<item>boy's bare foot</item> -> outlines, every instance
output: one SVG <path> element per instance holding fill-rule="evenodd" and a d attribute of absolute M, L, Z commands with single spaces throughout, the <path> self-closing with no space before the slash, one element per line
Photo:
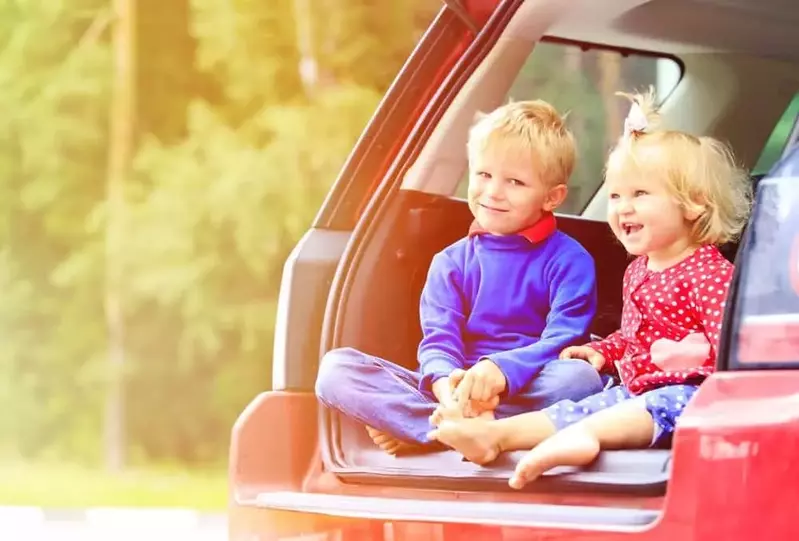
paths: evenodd
<path fill-rule="evenodd" d="M 563 430 L 551 436 L 529 451 L 518 464 L 509 482 L 511 488 L 520 489 L 530 482 L 538 478 L 545 472 L 557 466 L 581 466 L 589 464 L 596 458 L 600 450 L 600 442 L 587 428 L 578 424 Z"/>
<path fill-rule="evenodd" d="M 369 426 L 366 426 L 366 430 L 370 437 L 376 445 L 389 454 L 394 455 L 407 452 L 415 451 L 421 449 L 421 446 L 416 444 L 403 441 L 396 438 L 384 432 L 378 430 Z"/>
<path fill-rule="evenodd" d="M 499 437 L 494 429 L 491 421 L 477 417 L 469 419 L 462 419 L 458 421 L 443 421 L 438 428 L 428 433 L 428 437 L 432 440 L 441 442 L 451 447 L 462 454 L 467 460 L 480 465 L 489 463 L 496 459 L 501 451 Z"/>

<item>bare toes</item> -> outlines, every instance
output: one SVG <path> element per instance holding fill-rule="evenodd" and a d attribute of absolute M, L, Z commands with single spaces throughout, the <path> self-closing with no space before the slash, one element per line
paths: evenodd
<path fill-rule="evenodd" d="M 383 447 L 393 442 L 394 440 L 393 438 L 385 434 L 381 434 L 379 435 L 373 439 L 374 443 L 381 447 Z"/>
<path fill-rule="evenodd" d="M 522 488 L 531 481 L 530 477 L 530 473 L 534 468 L 534 461 L 528 460 L 526 456 L 516 467 L 509 481 L 509 486 L 517 490 Z"/>

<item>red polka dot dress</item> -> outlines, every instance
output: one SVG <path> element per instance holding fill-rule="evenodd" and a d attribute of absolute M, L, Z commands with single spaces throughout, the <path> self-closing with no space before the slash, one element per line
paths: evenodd
<path fill-rule="evenodd" d="M 638 395 L 655 388 L 689 382 L 694 384 L 714 371 L 722 318 L 733 267 L 715 246 L 699 247 L 692 255 L 670 268 L 658 272 L 647 270 L 647 256 L 641 256 L 631 263 L 625 273 L 623 284 L 623 307 L 621 328 L 603 340 L 586 344 L 600 353 L 606 358 L 605 370 L 616 372 L 631 394 Z"/>

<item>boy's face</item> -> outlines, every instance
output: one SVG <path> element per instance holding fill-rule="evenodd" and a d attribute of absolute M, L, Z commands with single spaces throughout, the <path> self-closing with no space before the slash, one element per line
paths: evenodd
<path fill-rule="evenodd" d="M 515 234 L 531 226 L 539 220 L 544 212 L 551 212 L 566 198 L 567 189 L 563 184 L 550 188 L 538 173 L 539 169 L 534 162 L 532 154 L 504 149 L 502 144 L 496 144 L 470 157 L 469 170 L 468 202 L 470 209 L 480 226 L 489 233 L 497 235 Z"/>

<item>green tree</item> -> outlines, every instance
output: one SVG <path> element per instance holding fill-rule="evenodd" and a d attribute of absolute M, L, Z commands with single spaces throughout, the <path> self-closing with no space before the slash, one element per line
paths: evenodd
<path fill-rule="evenodd" d="M 373 109 L 437 6 L 421 0 L 409 5 L 377 8 L 362 0 L 309 0 L 313 53 L 324 77 L 314 94 L 305 94 L 300 76 L 297 28 L 292 0 L 183 0 L 165 3 L 143 0 L 137 3 L 135 133 L 137 154 L 131 174 L 124 178 L 124 223 L 119 291 L 124 298 L 125 416 L 128 447 L 134 459 L 210 461 L 224 457 L 231 422 L 255 392 L 268 388 L 275 302 L 283 261 L 308 225 Z M 13 413 L 0 420 L 0 440 L 29 458 L 46 454 L 95 461 L 101 459 L 104 399 L 107 393 L 107 331 L 103 315 L 104 239 L 110 216 L 106 195 L 112 75 L 116 64 L 111 48 L 111 0 L 24 1 L 0 3 L 0 105 L 5 113 L 0 132 L 0 309 L 0 408 Z"/>
<path fill-rule="evenodd" d="M 109 54 L 103 35 L 109 19 L 104 1 L 83 0 L 69 3 L 16 2 L 2 4 L 0 19 L 0 104 L 5 116 L 0 132 L 0 171 L 2 231 L 0 264 L 4 295 L 0 329 L 4 337 L 0 359 L 4 378 L 11 383 L 0 396 L 0 405 L 14 417 L 0 427 L 2 441 L 13 441 L 23 453 L 63 451 L 88 456 L 99 453 L 99 427 L 103 386 L 96 368 L 104 337 L 102 327 L 89 324 L 102 312 L 99 291 L 92 283 L 99 279 L 96 255 L 97 234 L 87 226 L 87 218 L 102 194 L 106 150 Z M 85 248 L 89 257 L 78 271 L 70 259 L 74 249 Z"/>

